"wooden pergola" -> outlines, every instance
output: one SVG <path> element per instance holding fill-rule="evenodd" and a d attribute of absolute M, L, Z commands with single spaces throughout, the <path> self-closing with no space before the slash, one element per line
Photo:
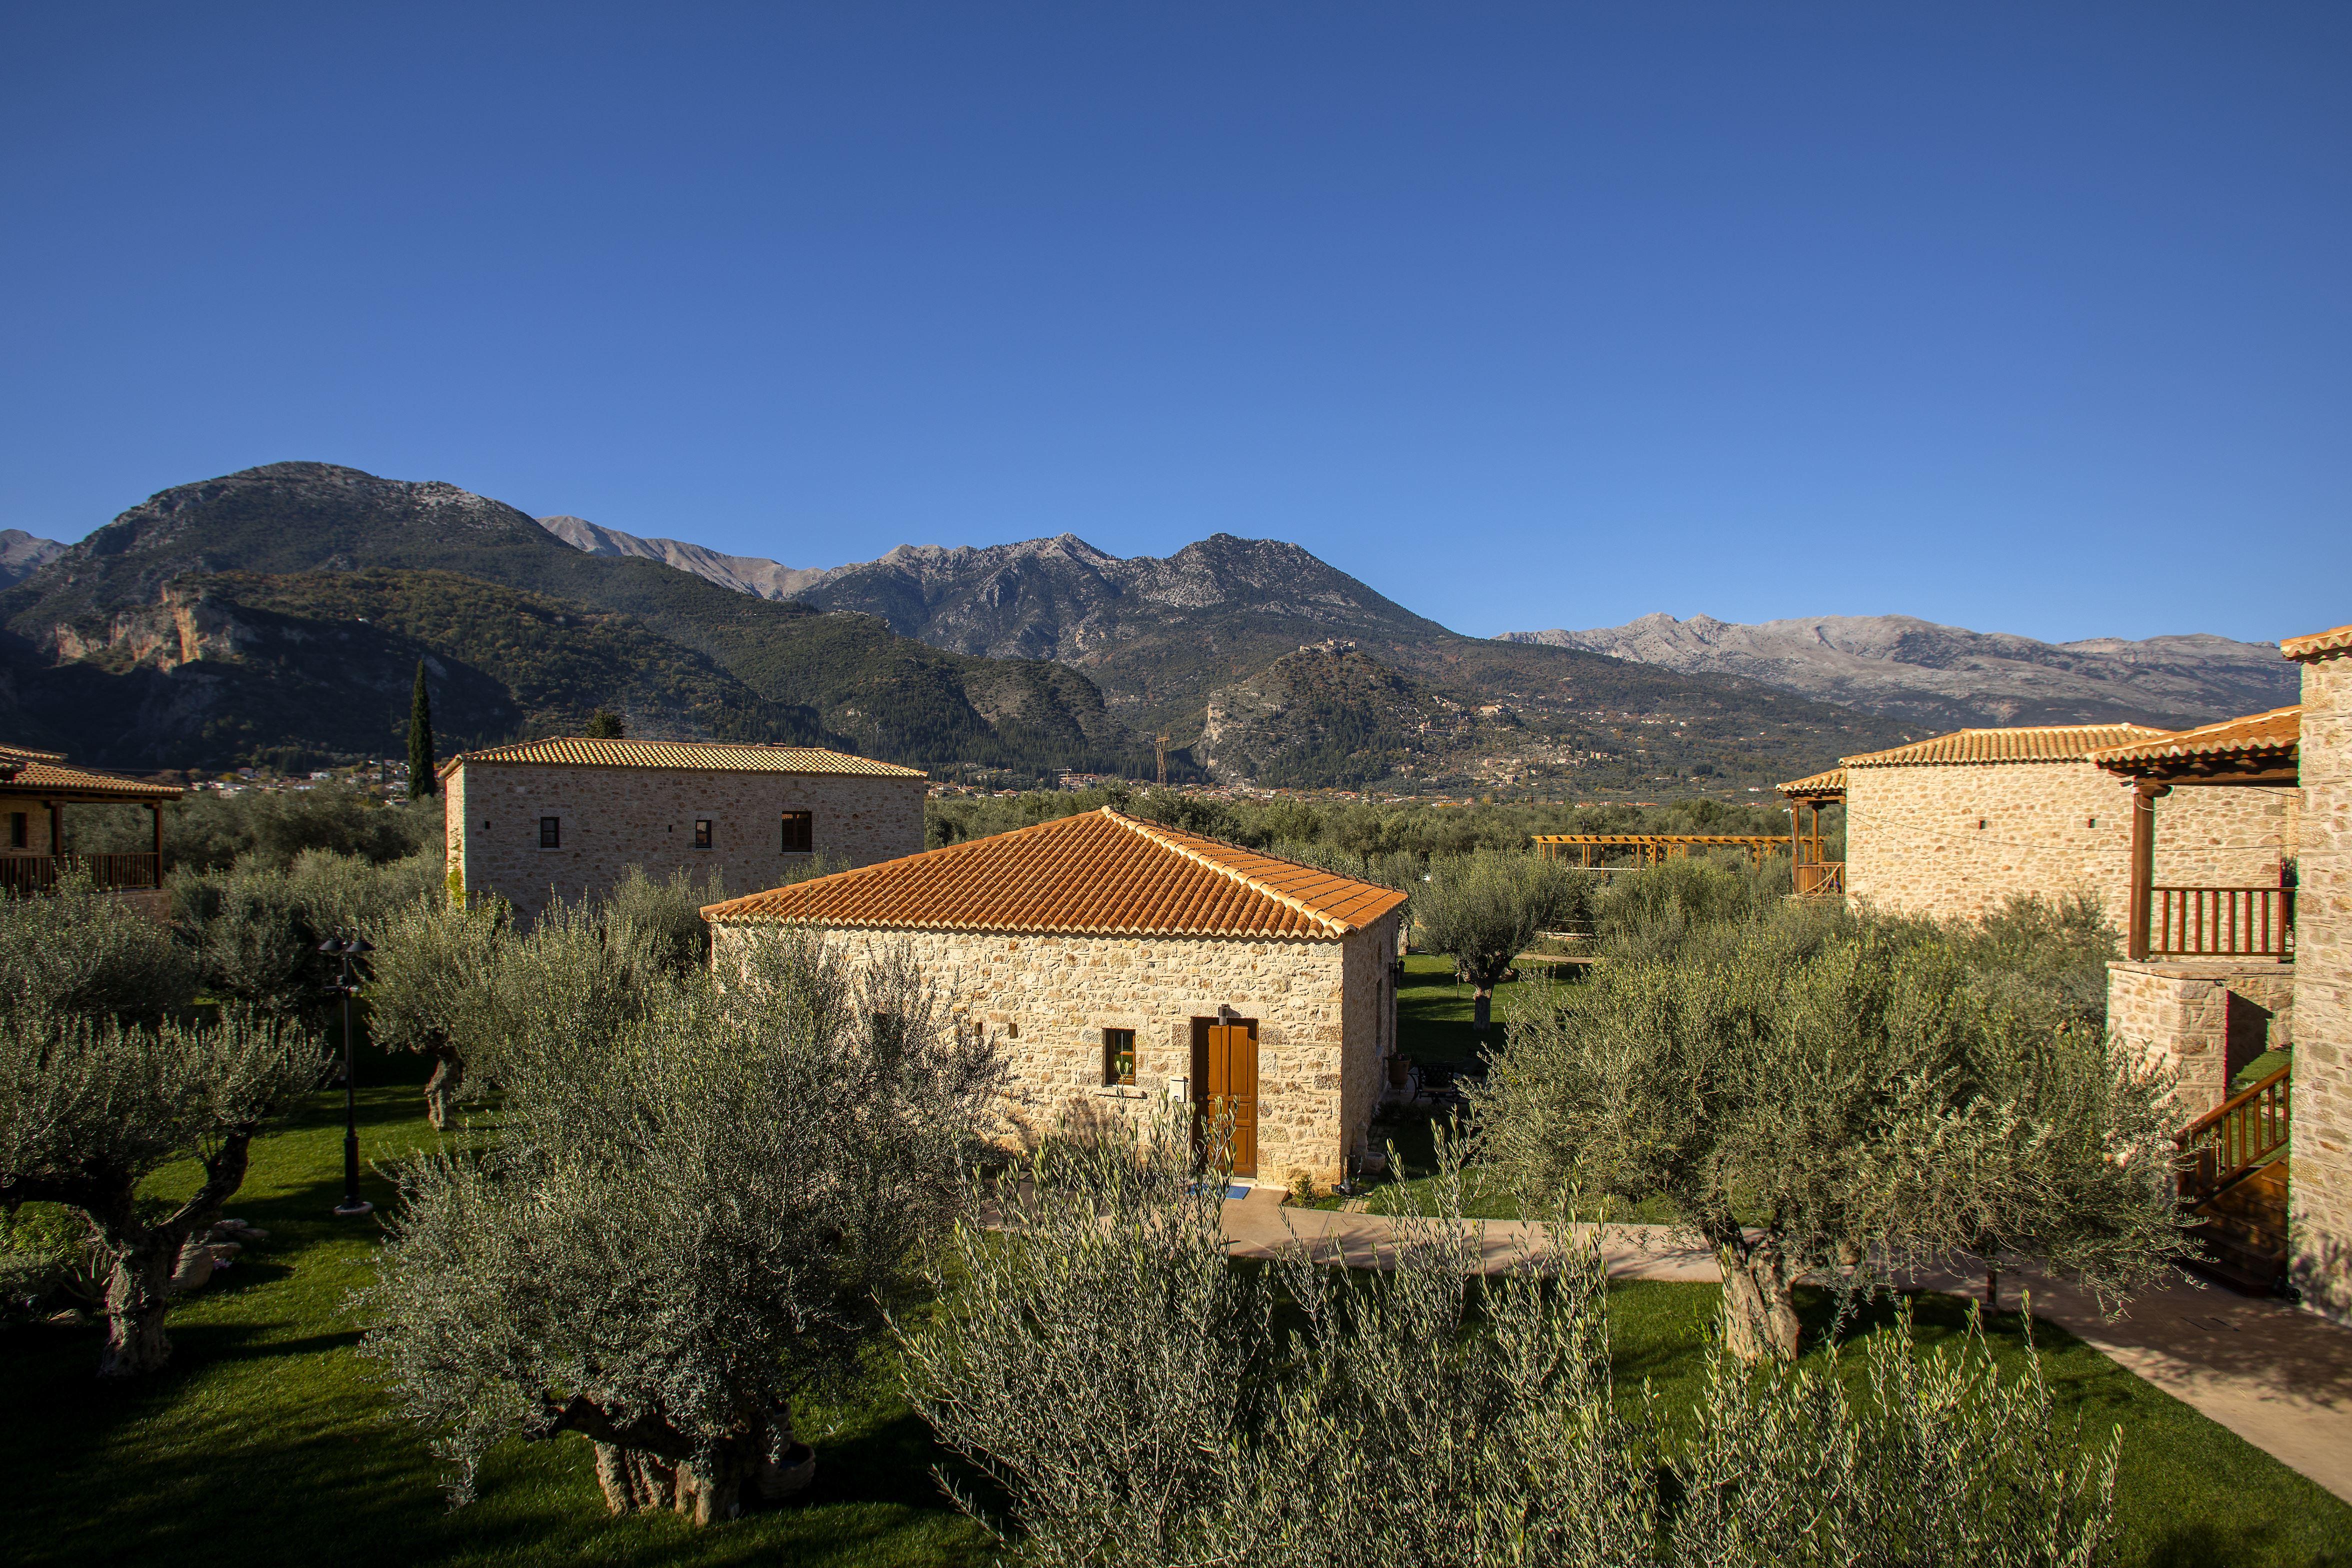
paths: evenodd
<path fill-rule="evenodd" d="M 0 821 L 6 832 L 0 845 L 0 890 L 28 893 L 48 890 L 68 869 L 88 877 L 101 889 L 157 889 L 162 886 L 162 806 L 183 796 L 179 787 L 148 783 L 117 773 L 68 766 L 63 753 L 0 745 Z M 152 848 L 144 853 L 66 855 L 63 846 L 63 810 L 69 804 L 143 805 L 151 814 Z M 44 827 L 35 828 L 36 816 L 47 818 Z"/>
<path fill-rule="evenodd" d="M 1844 805 L 1846 787 L 1846 771 L 1842 767 L 1776 786 L 1790 803 L 1794 847 L 1794 889 L 1801 896 L 1843 896 L 1843 860 L 1829 861 L 1824 855 L 1821 813 L 1829 806 Z"/>
<path fill-rule="evenodd" d="M 1541 855 L 1548 859 L 1562 859 L 1576 855 L 1582 868 L 1608 870 L 1650 867 L 1698 851 L 1736 847 L 1748 854 L 1751 863 L 1760 863 L 1767 856 L 1785 852 L 1792 842 L 1788 836 L 1635 835 L 1537 835 L 1533 840 Z M 1632 851 L 1632 868 L 1604 865 L 1601 858 L 1612 849 Z"/>
<path fill-rule="evenodd" d="M 2300 706 L 2289 706 L 2090 754 L 2092 763 L 2130 783 L 2133 797 L 2126 958 L 2134 961 L 2175 957 L 2291 958 L 2294 890 L 2283 869 L 2280 886 L 2247 888 L 2160 887 L 2154 884 L 2155 802 L 2178 787 L 2294 787 L 2299 784 Z"/>

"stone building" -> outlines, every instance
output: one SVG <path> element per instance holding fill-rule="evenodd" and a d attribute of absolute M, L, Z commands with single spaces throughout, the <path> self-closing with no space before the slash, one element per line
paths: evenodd
<path fill-rule="evenodd" d="M 683 867 L 699 880 L 716 871 L 722 889 L 773 887 L 789 868 L 825 858 L 859 866 L 914 854 L 922 849 L 927 775 L 915 770 L 824 749 L 738 743 L 554 738 L 462 753 L 442 765 L 446 857 L 452 891 L 495 892 L 528 919 L 551 900 L 597 895 L 624 879 L 634 865 L 658 879 Z"/>
<path fill-rule="evenodd" d="M 1844 891 L 1854 900 L 1887 913 L 1974 919 L 1997 910 L 2013 894 L 2094 894 L 2119 927 L 2130 886 L 2130 796 L 2127 786 L 2089 761 L 2094 751 L 2160 739 L 2166 732 L 2136 724 L 1965 730 L 1886 751 L 1843 759 L 1842 797 L 1845 809 Z M 2296 807 L 2292 787 L 2182 793 L 2158 803 L 2158 879 L 2183 885 L 2278 885 L 2283 866 L 2294 856 Z"/>
<path fill-rule="evenodd" d="M 2295 1029 L 2289 1273 L 2307 1305 L 2342 1322 L 2352 1323 L 2352 625 L 2282 643 L 2284 654 L 2303 666 L 2299 765 L 2302 813 L 2294 1002 Z"/>
<path fill-rule="evenodd" d="M 1235 1173 L 1286 1184 L 1301 1172 L 1328 1185 L 1360 1162 L 1395 1039 L 1394 960 L 1401 892 L 1122 816 L 1108 808 L 709 906 L 716 964 L 783 925 L 811 928 L 852 952 L 879 942 L 903 943 L 944 989 L 954 1013 L 989 1026 L 1009 1061 L 1008 1112 L 1016 1123 L 1041 1132 L 1070 1114 L 1137 1114 L 1160 1095 L 1234 1110 Z"/>

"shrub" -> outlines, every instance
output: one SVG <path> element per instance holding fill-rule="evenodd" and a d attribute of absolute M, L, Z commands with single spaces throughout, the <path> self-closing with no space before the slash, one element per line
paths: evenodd
<path fill-rule="evenodd" d="M 467 1083 L 467 1058 L 480 1057 L 494 1023 L 493 988 L 510 938 L 508 906 L 497 900 L 480 900 L 469 905 L 437 900 L 419 900 L 377 928 L 367 990 L 372 1038 L 383 1047 L 421 1053 L 434 1061 L 435 1068 L 424 1089 L 429 1122 L 442 1130 Z"/>
<path fill-rule="evenodd" d="M 110 1017 L 152 1022 L 192 999 L 198 973 L 190 956 L 167 930 L 126 900 L 99 890 L 85 879 L 68 876 L 48 895 L 25 897 L 0 895 L 0 1015 Z"/>
<path fill-rule="evenodd" d="M 1917 1357 L 1906 1317 L 1869 1343 L 1874 1398 L 1858 1410 L 1844 1398 L 1836 1365 L 1752 1374 L 1722 1353 L 1711 1358 L 1696 1430 L 1678 1435 L 1651 1405 L 1619 1401 L 1611 1373 L 1606 1283 L 1599 1254 L 1559 1216 L 1491 1278 L 1478 1236 L 1461 1221 L 1459 1146 L 1442 1149 L 1434 1210 L 1402 1221 L 1389 1268 L 1358 1276 L 1293 1252 L 1274 1274 L 1233 1267 L 1221 1228 L 1222 1172 L 1199 1172 L 1180 1115 L 1118 1139 L 1055 1141 L 1013 1179 L 972 1190 L 993 1205 L 995 1224 L 961 1223 L 932 1276 L 947 1304 L 930 1321 L 901 1324 L 902 1366 L 914 1408 L 1007 1500 L 1003 1521 L 969 1489 L 950 1494 L 1024 1562 L 1057 1568 L 1244 1563 L 1276 1568 L 1496 1564 L 1901 1566 L 1981 1562 L 2084 1568 L 2100 1561 L 2111 1531 L 2115 1448 L 2085 1458 L 2059 1433 L 2039 1371 L 2003 1380 L 1978 1332 L 1960 1350 Z M 1277 1332 L 1278 1302 L 1302 1326 Z"/>

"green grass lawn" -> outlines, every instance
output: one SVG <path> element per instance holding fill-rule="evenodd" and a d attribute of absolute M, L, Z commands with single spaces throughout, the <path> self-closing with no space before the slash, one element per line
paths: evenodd
<path fill-rule="evenodd" d="M 507 1445 L 484 1467 L 478 1503 L 454 1513 L 444 1507 L 437 1468 L 416 1431 L 393 1419 L 373 1363 L 359 1360 L 346 1293 L 368 1276 L 374 1222 L 338 1222 L 327 1213 L 341 1192 L 341 1100 L 321 1094 L 292 1128 L 259 1142 L 246 1189 L 228 1209 L 272 1234 L 173 1314 L 173 1364 L 155 1380 L 128 1388 L 96 1381 L 97 1327 L 47 1324 L 0 1331 L 0 1447 L 20 1485 L 10 1555 L 18 1563 L 323 1562 L 336 1563 L 652 1563 L 965 1564 L 990 1561 L 990 1543 L 941 1500 L 929 1472 L 943 1457 L 882 1375 L 861 1405 L 813 1420 L 821 1468 L 807 1501 L 698 1532 L 670 1516 L 605 1515 L 582 1440 Z M 2352 1509 L 2053 1328 L 2043 1328 L 2049 1373 L 2067 1415 L 2100 1435 L 2120 1421 L 2127 1434 L 2121 1501 L 2129 1565 L 2265 1568 L 2352 1563 Z M 1714 1287 L 1632 1283 L 1612 1291 L 1614 1347 L 1626 1387 L 1649 1378 L 1671 1408 L 1688 1409 L 1717 1295 Z M 363 1156 L 387 1162 L 431 1140 L 413 1084 L 362 1096 Z M 1957 1331 L 1958 1306 L 1930 1298 L 1920 1317 L 1931 1336 Z M 2002 1320 L 1995 1334 L 2012 1363 L 2019 1353 L 2014 1320 Z M 160 1176 L 158 1194 L 187 1190 L 189 1171 Z M 364 1195 L 387 1204 L 387 1185 L 369 1173 Z M 1817 1339 L 1827 1306 L 1807 1300 Z"/>

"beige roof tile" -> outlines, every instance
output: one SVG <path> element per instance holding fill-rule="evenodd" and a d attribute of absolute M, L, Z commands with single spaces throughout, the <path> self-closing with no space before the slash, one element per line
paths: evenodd
<path fill-rule="evenodd" d="M 121 774 L 64 765 L 62 754 L 0 745 L 0 790 L 16 798 L 50 793 L 66 797 L 91 795 L 133 801 L 177 801 L 184 793 L 178 786 L 148 783 Z"/>
<path fill-rule="evenodd" d="M 870 775 L 925 779 L 923 771 L 821 748 L 740 743 L 591 739 L 581 737 L 556 737 L 475 751 L 451 758 L 437 771 L 445 777 L 461 763 L 538 763 L 578 766 Z"/>
<path fill-rule="evenodd" d="M 2095 752 L 2166 735 L 2168 731 L 2135 724 L 1966 729 L 1893 749 L 1842 759 L 1845 768 L 2005 763 L 2081 762 Z"/>
<path fill-rule="evenodd" d="M 1778 784 L 1776 788 L 1786 796 L 1819 796 L 1843 793 L 1846 782 L 1845 770 L 1841 766 L 1808 777 Z"/>
<path fill-rule="evenodd" d="M 1051 933 L 1330 940 L 1362 928 L 1404 903 L 1405 895 L 1393 889 L 1123 816 L 1106 808 L 709 906 L 702 913 L 715 922 L 781 921 L 841 928 L 929 929 Z"/>
<path fill-rule="evenodd" d="M 2094 753 L 2091 760 L 2104 766 L 2169 760 L 2273 757 L 2293 757 L 2298 748 L 2301 706 L 2290 705 L 2261 713 L 2236 718 L 2128 745 L 2114 747 Z"/>
<path fill-rule="evenodd" d="M 2307 662 L 2352 651 L 2352 624 L 2326 631 L 2284 640 L 2279 645 L 2284 655 L 2290 659 Z"/>

